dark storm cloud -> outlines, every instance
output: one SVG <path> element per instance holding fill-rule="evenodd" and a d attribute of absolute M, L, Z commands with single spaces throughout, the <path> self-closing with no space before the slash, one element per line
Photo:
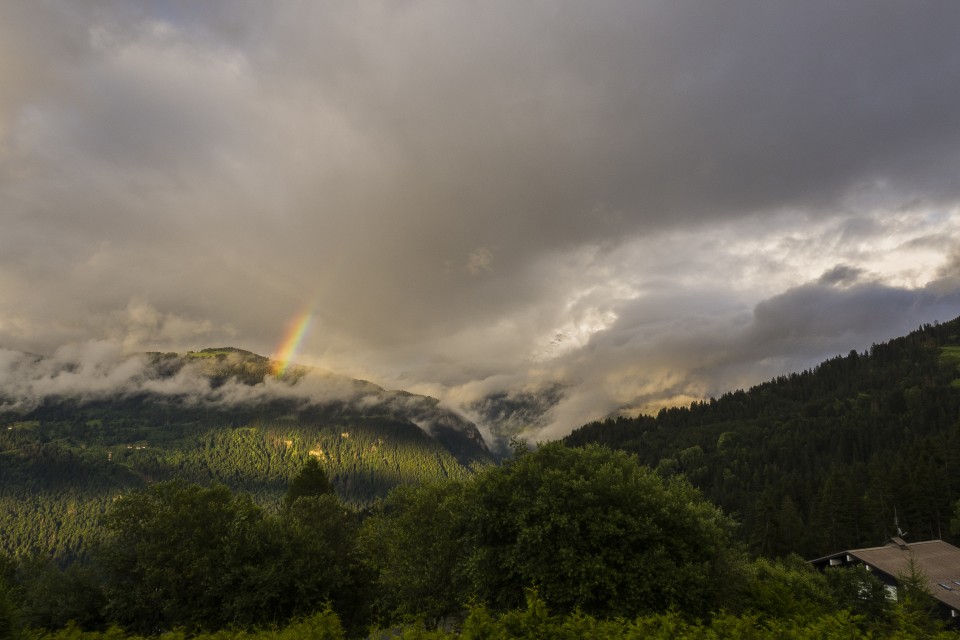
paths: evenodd
<path fill-rule="evenodd" d="M 840 285 L 853 283 L 864 273 L 863 269 L 841 264 L 827 271 L 819 278 L 818 283 L 824 285 Z"/>
<path fill-rule="evenodd" d="M 547 361 L 565 375 L 612 368 L 617 394 L 581 395 L 582 414 L 596 401 L 606 411 L 633 398 L 676 398 L 723 382 L 683 383 L 700 364 L 682 348 L 691 331 L 717 358 L 741 332 L 743 313 L 758 309 L 751 330 L 759 345 L 776 343 L 765 319 L 802 292 L 852 338 L 873 332 L 893 337 L 916 310 L 955 315 L 957 280 L 943 271 L 957 240 L 960 155 L 960 47 L 954 33 L 960 6 L 950 2 L 529 2 L 364 2 L 277 4 L 249 2 L 13 2 L 0 6 L 0 345 L 48 353 L 63 342 L 112 337 L 129 348 L 182 349 L 230 343 L 268 354 L 292 316 L 310 308 L 316 316 L 302 356 L 374 377 L 430 387 L 453 402 L 504 384 L 537 385 Z M 798 312 L 795 345 L 818 344 L 823 317 Z M 657 372 L 644 380 L 625 373 L 647 356 Z M 883 306 L 896 292 L 924 299 L 913 306 Z M 856 295 L 877 314 L 857 313 L 846 303 Z M 943 304 L 929 302 L 934 279 Z M 658 345 L 677 346 L 674 361 Z"/>
<path fill-rule="evenodd" d="M 955 290 L 944 296 L 926 289 L 914 290 L 887 286 L 877 283 L 863 284 L 841 289 L 816 283 L 795 288 L 762 303 L 756 307 L 752 324 L 744 336 L 742 352 L 738 357 L 744 365 L 752 358 L 777 357 L 787 359 L 793 367 L 805 368 L 817 364 L 827 353 L 842 354 L 851 349 L 867 350 L 871 344 L 905 334 L 928 322 L 942 318 L 953 319 L 960 302 L 960 292 Z"/>

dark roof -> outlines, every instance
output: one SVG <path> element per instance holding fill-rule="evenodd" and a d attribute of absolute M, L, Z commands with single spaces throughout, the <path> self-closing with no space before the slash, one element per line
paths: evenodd
<path fill-rule="evenodd" d="M 817 567 L 864 563 L 870 570 L 886 574 L 888 581 L 898 581 L 901 576 L 909 575 L 911 557 L 916 568 L 926 579 L 928 589 L 933 596 L 945 605 L 960 613 L 960 549 L 940 540 L 908 543 L 899 538 L 894 538 L 885 546 L 845 551 L 811 561 Z"/>

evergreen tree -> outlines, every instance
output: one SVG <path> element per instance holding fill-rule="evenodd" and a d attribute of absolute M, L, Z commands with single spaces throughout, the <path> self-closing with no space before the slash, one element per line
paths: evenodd
<path fill-rule="evenodd" d="M 284 498 L 284 506 L 289 509 L 298 498 L 304 497 L 328 495 L 333 493 L 333 487 L 316 457 L 310 457 L 298 473 L 290 482 Z"/>

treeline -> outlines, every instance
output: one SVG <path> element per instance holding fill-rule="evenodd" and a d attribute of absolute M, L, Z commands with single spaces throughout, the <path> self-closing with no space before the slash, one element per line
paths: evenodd
<path fill-rule="evenodd" d="M 565 441 L 571 446 L 599 443 L 634 453 L 665 476 L 683 474 L 710 499 L 742 522 L 741 536 L 755 553 L 779 555 L 795 552 L 810 558 L 845 548 L 875 546 L 896 532 L 895 518 L 912 539 L 952 538 L 950 523 L 960 490 L 960 323 L 954 322 L 924 326 L 908 336 L 824 362 L 815 369 L 778 378 L 746 391 L 738 391 L 684 408 L 664 409 L 656 417 L 620 418 L 589 424 L 572 433 Z"/>
<path fill-rule="evenodd" d="M 65 561 L 82 554 L 108 506 L 119 496 L 155 483 L 178 478 L 198 484 L 222 483 L 234 490 L 249 493 L 260 507 L 277 506 L 291 477 L 312 457 L 320 462 L 339 495 L 354 508 L 368 508 L 395 486 L 442 478 L 464 479 L 473 467 L 490 462 L 479 458 L 470 467 L 459 462 L 450 451 L 413 424 L 387 416 L 320 415 L 319 410 L 280 413 L 278 408 L 263 409 L 261 414 L 232 416 L 189 409 L 178 415 L 167 403 L 129 399 L 73 406 L 53 403 L 26 416 L 0 418 L 0 550 L 11 555 L 48 554 Z"/>
<path fill-rule="evenodd" d="M 923 576 L 904 576 L 899 602 L 888 600 L 884 586 L 867 571 L 835 569 L 820 574 L 798 559 L 783 561 L 751 560 L 734 539 L 735 524 L 681 477 L 664 478 L 629 455 L 596 446 L 574 449 L 553 442 L 468 478 L 398 487 L 363 517 L 339 501 L 317 458 L 309 458 L 274 510 L 258 506 L 249 495 L 178 481 L 158 483 L 112 502 L 90 555 L 65 569 L 43 561 L 10 560 L 0 563 L 0 633 L 23 640 L 114 640 L 129 636 L 248 638 L 333 638 L 356 637 L 445 638 L 693 638 L 952 637 L 932 615 L 933 600 L 922 591 Z"/>
<path fill-rule="evenodd" d="M 429 629 L 421 622 L 408 622 L 383 630 L 375 630 L 367 637 L 376 639 L 411 640 L 703 640 L 737 639 L 764 640 L 819 640 L 837 638 L 849 640 L 868 640 L 885 637 L 907 640 L 918 638 L 929 640 L 952 640 L 957 634 L 948 631 L 931 629 L 922 620 L 908 613 L 898 613 L 895 621 L 878 636 L 873 628 L 864 629 L 863 619 L 843 611 L 810 618 L 763 618 L 757 615 L 720 614 L 707 621 L 690 621 L 677 612 L 641 616 L 633 620 L 603 620 L 584 614 L 552 615 L 534 592 L 526 608 L 495 615 L 482 605 L 472 607 L 459 630 Z M 337 615 L 328 609 L 276 629 L 250 631 L 226 630 L 192 635 L 193 640 L 344 640 L 349 637 Z M 101 632 L 84 632 L 73 625 L 58 631 L 33 630 L 23 634 L 23 640 L 142 640 L 144 636 L 128 634 L 116 628 Z M 187 636 L 181 631 L 162 633 L 159 640 L 184 640 Z"/>

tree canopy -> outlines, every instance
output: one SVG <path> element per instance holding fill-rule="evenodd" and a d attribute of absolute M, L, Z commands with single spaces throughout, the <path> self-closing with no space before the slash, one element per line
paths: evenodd
<path fill-rule="evenodd" d="M 634 616 L 642 612 L 665 610 L 672 606 L 705 613 L 720 602 L 717 584 L 723 581 L 729 589 L 737 583 L 735 558 L 739 555 L 731 537 L 733 522 L 707 501 L 683 477 L 666 480 L 637 462 L 636 457 L 597 446 L 574 450 L 553 442 L 478 476 L 468 489 L 468 571 L 478 598 L 504 609 L 522 605 L 526 587 L 536 586 L 547 605 L 557 611 L 580 611 L 601 616 Z"/>
<path fill-rule="evenodd" d="M 305 497 L 334 494 L 334 489 L 328 478 L 326 473 L 316 458 L 310 456 L 297 474 L 290 482 L 284 498 L 284 504 L 288 509 L 298 498 Z"/>
<path fill-rule="evenodd" d="M 108 514 L 105 538 L 96 555 L 103 572 L 107 617 L 144 634 L 181 627 L 191 630 L 273 623 L 316 610 L 325 601 L 349 599 L 354 590 L 353 555 L 355 517 L 332 495 L 299 498 L 284 517 L 269 516 L 245 495 L 234 496 L 223 484 L 205 488 L 176 481 L 159 484 L 117 500 Z"/>
<path fill-rule="evenodd" d="M 364 524 L 365 547 L 383 586 L 388 586 L 396 612 L 405 612 L 430 602 L 436 616 L 472 596 L 500 611 L 523 605 L 526 589 L 536 587 L 541 598 L 555 611 L 568 612 L 576 609 L 599 616 L 634 616 L 641 612 L 666 610 L 673 605 L 705 613 L 721 602 L 717 584 L 736 585 L 739 553 L 731 538 L 733 522 L 704 500 L 690 484 L 679 478 L 665 480 L 649 469 L 640 466 L 634 456 L 596 446 L 575 450 L 553 442 L 481 473 L 463 486 L 403 488 L 395 491 L 380 510 Z"/>
<path fill-rule="evenodd" d="M 0 632 L 35 640 L 120 640 L 119 629 L 79 636 L 79 632 L 119 624 L 129 633 L 150 634 L 174 630 L 172 637 L 224 638 L 223 629 L 275 628 L 271 638 L 330 637 L 478 638 L 611 637 L 796 637 L 934 637 L 942 629 L 917 593 L 892 604 L 881 581 L 868 572 L 833 569 L 821 574 L 797 557 L 786 560 L 748 559 L 732 540 L 733 523 L 680 476 L 665 478 L 630 455 L 596 446 L 570 450 L 555 442 L 518 455 L 498 468 L 487 468 L 465 482 L 449 481 L 396 488 L 358 528 L 357 515 L 330 494 L 300 496 L 288 507 L 269 512 L 223 486 L 202 487 L 181 482 L 160 483 L 117 500 L 110 506 L 104 538 L 94 553 L 94 567 L 71 566 L 64 570 L 50 562 L 0 561 L 0 586 L 5 579 L 13 588 L 0 591 Z M 45 636 L 36 627 L 63 630 Z M 388 630 L 371 635 L 370 624 Z"/>

